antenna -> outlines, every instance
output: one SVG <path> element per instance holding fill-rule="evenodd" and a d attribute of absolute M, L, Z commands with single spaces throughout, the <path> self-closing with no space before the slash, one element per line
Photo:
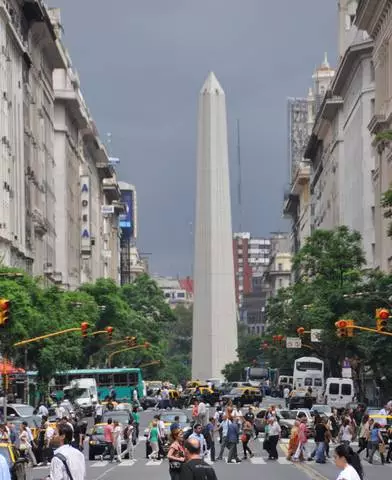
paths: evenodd
<path fill-rule="evenodd" d="M 238 171 L 238 196 L 239 218 L 239 231 L 242 232 L 242 179 L 241 158 L 240 135 L 240 121 L 241 120 L 237 119 L 237 149 Z"/>

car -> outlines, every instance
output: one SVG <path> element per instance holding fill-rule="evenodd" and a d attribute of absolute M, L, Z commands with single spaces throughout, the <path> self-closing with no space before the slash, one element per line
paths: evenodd
<path fill-rule="evenodd" d="M 332 410 L 330 406 L 326 405 L 318 404 L 314 404 L 310 410 L 310 411 L 313 417 L 315 414 L 319 414 L 320 416 L 324 416 L 323 415 L 328 417 L 332 416 Z"/>
<path fill-rule="evenodd" d="M 27 476 L 28 464 L 28 459 L 21 455 L 14 445 L 10 443 L 2 442 L 0 444 L 0 453 L 6 460 L 8 464 L 10 471 L 11 480 L 26 480 Z"/>
<path fill-rule="evenodd" d="M 106 443 L 104 439 L 104 428 L 107 423 L 97 423 L 92 429 L 89 434 L 89 460 L 93 461 L 97 455 L 103 455 L 106 447 Z M 127 440 L 122 439 L 121 451 L 123 452 L 127 449 Z M 124 429 L 126 424 L 121 425 L 122 430 Z"/>
<path fill-rule="evenodd" d="M 111 411 L 107 411 L 103 414 L 102 419 L 102 423 L 107 423 L 107 422 L 110 417 L 113 421 L 117 421 L 124 426 L 127 425 L 130 419 L 131 414 L 132 413 L 127 410 L 115 410 Z"/>
<path fill-rule="evenodd" d="M 232 389 L 230 393 L 222 396 L 222 400 L 225 405 L 231 400 L 233 404 L 243 406 L 249 404 L 253 405 L 253 404 L 262 402 L 263 396 L 258 388 L 250 387 L 241 387 Z"/>
<path fill-rule="evenodd" d="M 34 415 L 34 407 L 31 406 L 27 404 L 8 404 L 7 407 L 7 417 L 9 418 L 20 417 L 29 417 L 33 415 Z M 1 417 L 3 414 L 3 406 L 0 406 L 0 411 Z"/>
<path fill-rule="evenodd" d="M 149 408 L 153 408 L 157 405 L 158 401 L 156 396 L 153 396 L 147 395 L 140 400 L 140 404 L 143 409 L 143 410 L 147 410 Z"/>
<path fill-rule="evenodd" d="M 277 416 L 282 429 L 282 436 L 289 436 L 291 429 L 294 425 L 295 421 L 304 415 L 307 419 L 307 426 L 310 437 L 314 436 L 314 420 L 311 413 L 309 409 L 300 408 L 302 409 L 293 409 L 295 410 L 283 409 L 277 410 Z"/>

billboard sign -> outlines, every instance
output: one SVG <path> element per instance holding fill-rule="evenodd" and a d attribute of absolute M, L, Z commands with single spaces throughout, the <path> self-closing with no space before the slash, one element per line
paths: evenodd
<path fill-rule="evenodd" d="M 101 213 L 104 215 L 109 215 L 114 214 L 114 205 L 102 205 L 101 208 Z"/>
<path fill-rule="evenodd" d="M 125 204 L 126 212 L 119 216 L 119 224 L 123 234 L 125 237 L 129 238 L 133 236 L 134 227 L 133 222 L 133 213 L 134 209 L 133 194 L 133 190 L 121 191 L 121 201 Z"/>
<path fill-rule="evenodd" d="M 120 163 L 120 159 L 117 157 L 109 157 L 108 161 L 109 165 L 113 165 L 111 166 L 118 165 Z"/>

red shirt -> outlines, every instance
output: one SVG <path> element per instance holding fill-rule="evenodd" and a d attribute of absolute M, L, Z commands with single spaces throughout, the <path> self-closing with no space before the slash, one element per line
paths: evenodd
<path fill-rule="evenodd" d="M 113 442 L 113 432 L 114 428 L 112 424 L 108 424 L 104 426 L 104 440 L 107 442 Z"/>

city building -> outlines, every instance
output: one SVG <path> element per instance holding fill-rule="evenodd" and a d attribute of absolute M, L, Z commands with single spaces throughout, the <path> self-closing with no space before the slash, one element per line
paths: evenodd
<path fill-rule="evenodd" d="M 371 178 L 374 195 L 372 214 L 374 221 L 374 253 L 373 266 L 382 270 L 390 272 L 392 267 L 392 240 L 387 234 L 390 219 L 384 217 L 384 211 L 380 204 L 383 193 L 389 189 L 392 182 L 391 147 L 389 141 L 385 141 L 380 138 L 380 134 L 392 131 L 392 103 L 391 99 L 392 87 L 392 72 L 391 68 L 392 48 L 392 0 L 360 0 L 354 21 L 359 29 L 367 32 L 373 41 L 373 49 L 370 64 L 370 74 L 374 80 L 375 92 L 374 99 L 371 105 L 371 116 L 367 125 L 373 140 L 372 148 L 367 155 L 374 157 L 374 164 Z"/>
<path fill-rule="evenodd" d="M 166 301 L 174 310 L 178 305 L 182 305 L 188 308 L 192 306 L 193 302 L 193 281 L 189 276 L 183 279 L 161 276 L 157 275 L 153 275 L 152 278 L 163 292 Z"/>
<path fill-rule="evenodd" d="M 135 186 L 125 182 L 120 181 L 119 185 L 121 193 L 121 200 L 125 207 L 125 211 L 120 217 L 121 240 L 120 247 L 120 272 L 121 284 L 132 283 L 137 276 L 146 272 L 146 266 L 144 261 L 140 257 L 136 244 L 138 226 L 137 213 L 137 195 Z"/>
<path fill-rule="evenodd" d="M 234 271 L 235 275 L 236 299 L 238 307 L 242 306 L 244 296 L 253 293 L 254 278 L 261 278 L 265 270 L 269 263 L 270 253 L 270 239 L 253 237 L 248 231 L 244 233 L 234 233 L 233 238 Z"/>
<path fill-rule="evenodd" d="M 316 113 L 320 106 L 335 72 L 329 65 L 326 55 L 324 61 L 315 71 L 312 77 L 313 85 L 310 89 L 306 98 L 296 98 L 288 100 L 288 119 L 289 141 L 288 145 L 290 185 L 285 195 L 284 213 L 291 221 L 291 250 L 294 255 L 300 249 L 311 232 L 311 217 L 312 211 L 310 189 L 311 165 L 304 155 L 312 130 Z"/>
<path fill-rule="evenodd" d="M 43 277 L 47 284 L 56 284 L 66 289 L 76 289 L 81 283 L 95 281 L 98 277 L 112 278 L 119 282 L 119 214 L 124 211 L 115 173 L 81 93 L 78 76 L 61 39 L 62 28 L 59 9 L 48 9 L 41 0 L 1 0 L 0 5 L 0 89 L 2 96 L 0 103 L 0 178 L 2 186 L 0 190 L 0 257 L 4 265 L 21 268 L 31 274 Z"/>
<path fill-rule="evenodd" d="M 271 244 L 270 261 L 265 273 L 264 278 L 266 294 L 266 298 L 275 297 L 280 288 L 287 288 L 291 283 L 292 258 L 290 234 L 286 233 L 273 233 L 271 236 Z"/>
<path fill-rule="evenodd" d="M 304 156 L 312 165 L 310 187 L 312 210 L 311 229 L 332 229 L 339 225 L 345 225 L 361 233 L 367 264 L 370 268 L 375 264 L 374 212 L 375 202 L 372 183 L 372 174 L 374 167 L 371 144 L 372 140 L 367 127 L 371 120 L 374 108 L 374 72 L 372 60 L 373 42 L 365 32 L 357 29 L 354 24 L 356 1 L 341 0 L 339 9 L 340 17 L 339 50 L 345 53 L 341 57 L 335 76 L 319 108 L 311 135 Z"/>

